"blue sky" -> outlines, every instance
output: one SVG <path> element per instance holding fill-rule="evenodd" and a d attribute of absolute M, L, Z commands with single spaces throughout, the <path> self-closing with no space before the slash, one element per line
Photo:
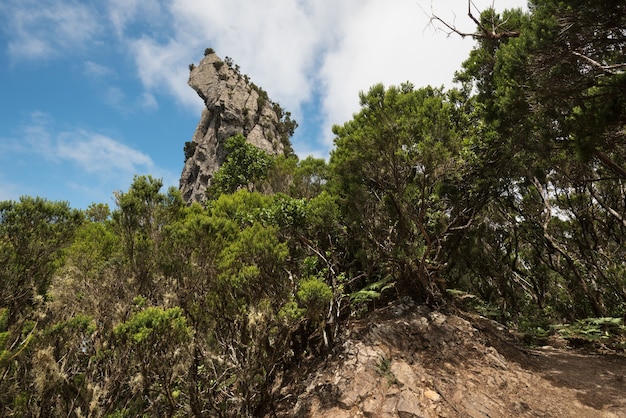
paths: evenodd
<path fill-rule="evenodd" d="M 326 157 L 332 146 L 331 125 L 344 123 L 358 110 L 358 92 L 378 82 L 390 85 L 410 81 L 417 86 L 451 86 L 452 77 L 473 46 L 473 41 L 445 34 L 428 24 L 431 10 L 468 32 L 474 29 L 466 14 L 466 0 L 256 0 L 2 0 L 0 10 L 0 200 L 17 200 L 22 194 L 69 201 L 72 207 L 85 208 L 92 202 L 113 204 L 113 190 L 126 190 L 136 174 L 151 174 L 164 180 L 164 184 L 177 186 L 184 160 L 183 145 L 190 140 L 199 119 L 202 103 L 187 83 L 189 65 L 200 61 L 206 47 L 213 47 L 220 57 L 230 56 L 252 80 L 294 115 L 300 126 L 292 140 L 297 155 Z M 526 0 L 495 1 L 496 10 L 523 6 Z M 489 1 L 474 1 L 478 9 L 493 4 Z"/>

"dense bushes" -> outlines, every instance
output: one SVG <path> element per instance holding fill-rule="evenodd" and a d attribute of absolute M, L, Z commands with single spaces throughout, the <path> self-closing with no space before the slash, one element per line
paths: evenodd
<path fill-rule="evenodd" d="M 0 204 L 0 416 L 247 416 L 263 414 L 272 403 L 274 385 L 283 371 L 305 354 L 320 353 L 331 346 L 345 317 L 364 313 L 382 299 L 406 296 L 437 306 L 449 304 L 453 295 L 463 295 L 466 304 L 541 338 L 554 331 L 567 338 L 623 344 L 623 317 L 626 311 L 626 199 L 624 160 L 624 52 L 623 22 L 605 2 L 555 2 L 535 1 L 529 15 L 513 10 L 500 17 L 489 11 L 481 18 L 503 23 L 519 37 L 482 37 L 457 78 L 464 83 L 461 90 L 376 85 L 361 95 L 361 111 L 350 121 L 334 128 L 335 146 L 329 161 L 286 155 L 272 158 L 239 136 L 229 139 L 227 160 L 214 178 L 207 206 L 184 204 L 177 189 L 162 191 L 162 182 L 149 176 L 136 177 L 128 191 L 116 193 L 114 211 L 99 203 L 83 211 L 72 210 L 66 203 L 30 198 Z M 282 111 L 285 135 L 290 135 L 296 127 Z M 568 29 L 574 24 L 589 36 L 579 37 Z M 612 34 L 610 45 L 594 33 Z M 185 158 L 191 157 L 193 149 L 186 147 Z M 563 71 L 576 79 L 561 78 Z"/>

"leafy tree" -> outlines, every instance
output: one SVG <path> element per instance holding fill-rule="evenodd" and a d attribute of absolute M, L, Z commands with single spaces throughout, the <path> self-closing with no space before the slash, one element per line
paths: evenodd
<path fill-rule="evenodd" d="M 268 171 L 266 179 L 259 187 L 259 191 L 268 194 L 276 194 L 281 193 L 286 194 L 290 194 L 293 186 L 296 168 L 299 163 L 298 159 L 295 155 L 289 156 L 279 155 L 274 157 L 271 166 Z"/>
<path fill-rule="evenodd" d="M 472 151 L 464 142 L 470 127 L 467 119 L 462 113 L 462 97 L 431 88 L 417 89 L 408 83 L 398 87 L 392 87 L 386 90 L 381 84 L 360 95 L 362 111 L 342 127 L 334 126 L 336 148 L 331 155 L 331 177 L 339 197 L 352 241 L 353 255 L 359 262 L 363 273 L 373 282 L 390 275 L 401 293 L 408 293 L 422 300 L 440 300 L 445 297 L 445 282 L 438 272 L 445 264 L 444 254 L 451 237 L 470 223 L 481 201 L 481 194 L 474 190 L 470 179 L 474 176 Z"/>
<path fill-rule="evenodd" d="M 239 231 L 239 226 L 235 221 L 226 217 L 212 215 L 208 211 L 196 204 L 189 208 L 187 214 L 174 222 L 168 224 L 164 230 L 163 255 L 160 261 L 160 269 L 165 275 L 173 278 L 173 289 L 177 297 L 178 302 L 185 310 L 186 314 L 194 326 L 199 325 L 202 317 L 202 312 L 206 307 L 202 298 L 198 299 L 198 295 L 207 295 L 218 272 L 217 260 L 221 253 L 237 235 Z"/>
<path fill-rule="evenodd" d="M 207 206 L 185 205 L 177 190 L 162 191 L 162 180 L 138 175 L 128 191 L 115 193 L 116 209 L 97 203 L 80 212 L 64 203 L 24 197 L 18 202 L 0 202 L 0 416 L 259 416 L 269 412 L 279 375 L 306 353 L 318 353 L 332 346 L 344 317 L 377 299 L 407 295 L 435 304 L 446 303 L 446 293 L 472 292 L 479 311 L 528 330 L 547 329 L 556 322 L 574 324 L 554 328 L 563 335 L 587 335 L 590 340 L 604 339 L 605 332 L 619 332 L 626 305 L 626 207 L 624 177 L 624 6 L 607 0 L 597 2 L 534 0 L 529 12 L 487 10 L 475 19 L 477 45 L 457 75 L 461 90 L 376 85 L 360 96 L 362 110 L 344 125 L 334 127 L 336 147 L 329 162 L 310 157 L 300 161 L 289 152 L 274 158 L 247 143 L 242 135 L 228 139 L 226 162 L 214 177 Z M 276 104 L 272 104 L 282 122 L 283 141 L 292 133 L 296 123 Z M 255 86 L 261 101 L 269 100 L 263 90 Z"/>
<path fill-rule="evenodd" d="M 88 207 L 85 213 L 87 220 L 94 222 L 104 222 L 110 219 L 111 213 L 109 206 L 107 204 L 99 203 L 91 203 Z"/>
<path fill-rule="evenodd" d="M 194 155 L 197 148 L 197 143 L 193 141 L 186 141 L 184 145 L 184 149 L 185 162 Z"/>
<path fill-rule="evenodd" d="M 46 307 L 47 314 L 51 322 L 68 321 L 78 314 L 98 319 L 98 323 L 108 330 L 117 319 L 118 312 L 112 306 L 129 302 L 135 295 L 135 288 L 128 283 L 121 241 L 111 220 L 96 222 L 87 220 L 77 229 L 73 242 L 65 251 L 65 262 L 63 267 L 59 269 L 52 282 L 49 294 L 50 299 Z"/>
<path fill-rule="evenodd" d="M 491 130 L 491 143 L 500 184 L 499 199 L 492 200 L 483 222 L 492 226 L 475 235 L 479 245 L 483 252 L 467 263 L 475 265 L 470 270 L 465 263 L 466 278 L 482 289 L 486 298 L 503 300 L 502 312 L 515 311 L 521 303 L 540 317 L 555 315 L 554 320 L 606 315 L 615 306 L 624 305 L 623 279 L 610 273 L 622 269 L 611 261 L 623 257 L 619 249 L 622 241 L 613 231 L 623 231 L 624 201 L 616 198 L 614 192 L 623 190 L 623 156 L 621 128 L 624 124 L 624 60 L 623 7 L 609 1 L 594 2 L 537 0 L 531 3 L 530 14 L 523 15 L 518 11 L 506 11 L 501 18 L 491 10 L 484 12 L 481 18 L 504 22 L 514 28 L 520 37 L 502 39 L 498 41 L 480 39 L 458 78 L 477 87 L 476 107 Z M 501 272 L 481 264 L 479 260 L 498 260 L 508 267 Z M 486 233 L 495 241 L 490 246 L 480 233 Z M 495 276 L 484 273 L 494 270 Z"/>
<path fill-rule="evenodd" d="M 72 210 L 66 202 L 52 202 L 39 198 L 22 197 L 18 202 L 10 201 L 0 202 L 0 394 L 1 414 L 26 414 L 29 410 L 41 408 L 41 405 L 30 404 L 30 392 L 44 387 L 37 387 L 32 380 L 31 371 L 34 367 L 37 339 L 46 321 L 38 314 L 49 297 L 50 287 L 55 273 L 63 263 L 63 251 L 70 243 L 83 218 L 80 211 Z"/>
<path fill-rule="evenodd" d="M 122 391 L 131 396 L 126 401 L 128 405 L 132 405 L 130 409 L 126 408 L 126 412 L 139 415 L 147 413 L 171 416 L 183 409 L 180 403 L 180 389 L 185 387 L 181 371 L 186 368 L 180 364 L 186 357 L 186 344 L 190 340 L 192 333 L 180 308 L 165 309 L 160 307 L 149 307 L 135 313 L 125 322 L 115 327 L 114 332 L 119 349 L 117 353 L 125 358 L 130 364 L 126 371 L 126 381 L 122 383 Z M 116 403 L 120 404 L 121 398 Z"/>
<path fill-rule="evenodd" d="M 55 271 L 61 263 L 62 251 L 71 241 L 77 228 L 82 220 L 81 212 L 71 209 L 66 202 L 52 202 L 39 198 L 22 197 L 19 202 L 10 201 L 0 202 L 0 308 L 4 307 L 8 308 L 8 325 L 11 326 L 16 320 L 27 318 L 37 302 L 37 298 L 45 298 Z"/>
<path fill-rule="evenodd" d="M 181 307 L 195 332 L 189 344 L 188 385 L 182 395 L 187 397 L 191 409 L 197 415 L 233 413 L 247 415 L 257 413 L 268 405 L 273 380 L 279 368 L 292 357 L 293 334 L 307 329 L 305 322 L 315 323 L 316 330 L 325 323 L 326 309 L 320 309 L 320 303 L 330 305 L 329 299 L 314 299 L 315 291 L 307 292 L 311 296 L 301 299 L 300 315 L 290 316 L 285 313 L 296 303 L 296 294 L 300 277 L 305 277 L 298 259 L 313 243 L 309 240 L 304 251 L 301 242 L 309 232 L 308 202 L 283 195 L 269 196 L 241 189 L 232 194 L 223 194 L 204 208 L 198 205 L 191 205 L 178 220 L 166 226 L 162 243 L 163 253 L 160 270 L 171 285 L 169 299 Z M 320 224 L 330 220 L 320 213 Z M 317 281 L 328 289 L 323 277 Z M 328 292 L 319 292 L 321 297 L 328 298 Z M 234 394 L 238 394 L 240 401 L 234 401 Z"/>
<path fill-rule="evenodd" d="M 120 237 L 130 271 L 138 286 L 139 293 L 148 296 L 152 295 L 152 282 L 156 279 L 157 263 L 164 225 L 180 216 L 183 204 L 179 191 L 171 188 L 166 195 L 161 193 L 162 181 L 149 176 L 136 176 L 128 192 L 119 192 L 114 195 L 118 209 L 113 212 L 113 219 L 114 225 Z"/>
<path fill-rule="evenodd" d="M 624 137 L 623 127 L 626 122 L 626 36 L 623 31 L 626 20 L 625 6 L 612 1 L 601 1 L 590 3 L 573 0 L 562 2 L 542 0 L 534 3 L 532 25 L 527 36 L 532 39 L 529 55 L 533 70 L 531 103 L 541 103 L 542 107 L 532 111 L 536 116 L 552 122 L 556 135 L 551 140 L 563 139 L 573 144 L 582 160 L 594 158 L 612 174 L 626 179 L 622 148 Z"/>
<path fill-rule="evenodd" d="M 292 188 L 292 194 L 298 197 L 309 198 L 315 197 L 324 190 L 328 177 L 328 168 L 325 160 L 309 156 L 303 160 L 300 161 L 294 171 L 294 176 Z"/>
<path fill-rule="evenodd" d="M 267 178 L 268 172 L 272 165 L 272 157 L 268 154 L 246 141 L 246 139 L 243 135 L 239 134 L 226 140 L 225 147 L 228 153 L 224 162 L 211 181 L 207 194 L 213 199 L 217 198 L 222 194 L 226 194 L 233 193 L 241 188 L 245 188 L 251 191 L 255 189 L 255 185 Z"/>
<path fill-rule="evenodd" d="M 94 353 L 93 346 L 93 337 L 96 327 L 92 318 L 85 315 L 78 314 L 66 320 L 51 323 L 37 335 L 36 347 L 31 350 L 32 367 L 30 371 L 31 407 L 33 412 L 42 415 L 72 415 L 76 404 L 88 405 L 92 398 L 92 392 L 88 386 L 86 374 L 91 357 Z"/>

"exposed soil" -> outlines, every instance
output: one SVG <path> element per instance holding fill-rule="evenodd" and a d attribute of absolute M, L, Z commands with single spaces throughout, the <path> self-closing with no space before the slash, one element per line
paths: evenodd
<path fill-rule="evenodd" d="M 563 341 L 553 341 L 553 345 L 530 350 L 501 325 L 480 316 L 466 313 L 444 314 L 404 301 L 350 324 L 336 349 L 323 360 L 303 365 L 285 377 L 276 399 L 279 407 L 271 416 L 353 417 L 626 417 L 626 357 L 613 353 L 586 352 L 566 348 Z"/>

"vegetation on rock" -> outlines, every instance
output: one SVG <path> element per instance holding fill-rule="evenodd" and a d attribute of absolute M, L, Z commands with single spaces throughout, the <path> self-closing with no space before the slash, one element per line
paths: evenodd
<path fill-rule="evenodd" d="M 213 176 L 206 204 L 186 204 L 177 189 L 162 191 L 162 180 L 138 175 L 128 190 L 115 193 L 115 209 L 98 203 L 81 212 L 63 203 L 28 197 L 0 203 L 0 416 L 253 416 L 265 414 L 276 401 L 276 386 L 284 372 L 307 356 L 327 352 L 338 338 L 344 319 L 404 297 L 439 308 L 460 301 L 500 321 L 537 336 L 555 333 L 572 340 L 601 341 L 615 349 L 625 349 L 626 271 L 626 6 L 612 1 L 533 0 L 529 12 L 486 10 L 480 17 L 480 30 L 490 25 L 516 36 L 478 36 L 475 48 L 457 75 L 461 88 L 448 90 L 429 87 L 375 85 L 360 95 L 361 109 L 352 120 L 333 128 L 336 145 L 328 162 L 310 157 L 299 161 L 287 143 L 297 124 L 275 103 L 285 152 L 276 156 L 251 145 L 241 133 L 226 140 L 224 164 Z M 185 143 L 185 160 L 193 158 L 197 146 Z M 253 85 L 263 102 L 268 94 Z M 391 366 L 383 361 L 380 367 L 385 374 Z"/>

